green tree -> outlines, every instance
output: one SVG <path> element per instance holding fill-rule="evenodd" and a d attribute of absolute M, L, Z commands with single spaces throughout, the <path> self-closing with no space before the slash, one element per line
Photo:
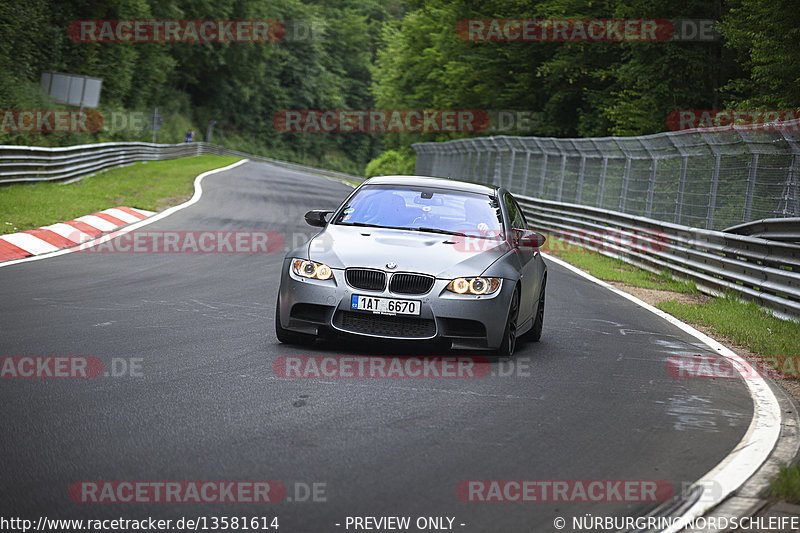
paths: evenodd
<path fill-rule="evenodd" d="M 790 109 L 800 109 L 800 12 L 796 2 L 789 0 L 737 0 L 725 3 L 731 6 L 723 16 L 720 30 L 726 40 L 725 46 L 734 52 L 744 71 L 740 76 L 731 77 L 725 87 L 729 94 L 727 100 L 728 105 L 741 109 L 765 108 Z"/>

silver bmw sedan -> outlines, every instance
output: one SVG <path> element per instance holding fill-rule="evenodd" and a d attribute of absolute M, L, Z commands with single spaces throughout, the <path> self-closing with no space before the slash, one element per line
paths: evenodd
<path fill-rule="evenodd" d="M 447 179 L 416 176 L 381 176 L 364 181 L 335 211 L 314 210 L 305 214 L 306 223 L 323 228 L 315 237 L 288 253 L 283 263 L 275 320 L 277 339 L 283 343 L 302 344 L 330 334 L 421 341 L 447 341 L 452 348 L 494 350 L 501 358 L 513 356 L 518 337 L 537 342 L 542 334 L 547 269 L 539 250 L 546 238 L 540 233 L 531 230 L 515 198 L 505 189 Z"/>

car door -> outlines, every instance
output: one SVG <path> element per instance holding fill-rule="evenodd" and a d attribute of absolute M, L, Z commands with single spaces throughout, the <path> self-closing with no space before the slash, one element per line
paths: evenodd
<path fill-rule="evenodd" d="M 520 313 L 518 322 L 521 326 L 533 318 L 534 304 L 537 300 L 538 294 L 538 281 L 542 275 L 539 271 L 538 249 L 515 246 L 514 252 L 518 257 L 521 275 Z M 510 193 L 506 193 L 504 200 L 512 230 L 514 245 L 518 240 L 518 233 L 528 229 L 527 222 L 520 206 Z"/>

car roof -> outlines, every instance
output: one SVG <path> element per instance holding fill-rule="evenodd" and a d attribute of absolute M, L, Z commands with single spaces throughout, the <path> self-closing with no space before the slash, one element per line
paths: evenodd
<path fill-rule="evenodd" d="M 446 178 L 441 178 L 425 176 L 401 175 L 392 175 L 388 176 L 380 176 L 371 178 L 365 181 L 364 184 L 377 185 L 391 185 L 422 186 L 437 187 L 466 192 L 471 192 L 495 196 L 497 192 L 498 188 L 492 186 L 462 181 Z"/>

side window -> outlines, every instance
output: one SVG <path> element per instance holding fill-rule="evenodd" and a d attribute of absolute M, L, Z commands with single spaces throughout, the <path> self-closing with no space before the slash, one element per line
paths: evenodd
<path fill-rule="evenodd" d="M 515 229 L 527 229 L 527 225 L 523 215 L 517 204 L 510 195 L 506 194 L 505 197 L 505 202 L 512 228 Z"/>

